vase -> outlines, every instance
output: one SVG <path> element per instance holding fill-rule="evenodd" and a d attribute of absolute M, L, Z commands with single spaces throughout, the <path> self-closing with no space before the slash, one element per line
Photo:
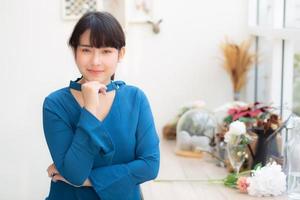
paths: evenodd
<path fill-rule="evenodd" d="M 246 149 L 247 149 L 247 145 L 246 144 L 234 143 L 228 142 L 226 146 L 227 152 L 228 157 L 231 165 L 234 169 L 234 171 L 238 174 L 242 165 L 244 162 L 247 156 Z M 240 141 L 240 139 L 235 139 L 238 141 Z"/>
<path fill-rule="evenodd" d="M 239 101 L 240 99 L 240 92 L 234 92 L 234 101 Z"/>
<path fill-rule="evenodd" d="M 289 141 L 288 139 L 287 146 L 287 169 L 288 167 L 287 174 L 287 179 L 288 185 L 287 189 L 288 197 L 292 199 L 300 199 L 300 118 L 298 117 L 297 117 L 293 119 L 294 123 L 294 126 L 290 134 Z"/>
<path fill-rule="evenodd" d="M 262 128 L 257 128 L 257 127 L 253 129 L 253 131 L 257 136 L 257 140 L 255 150 L 256 148 L 255 152 L 252 165 L 252 168 L 259 163 L 260 163 L 264 166 L 267 162 L 272 156 L 276 157 L 280 156 L 279 155 L 278 147 L 276 139 L 276 135 L 273 135 L 274 131 L 274 130 L 270 128 L 266 130 Z"/>
<path fill-rule="evenodd" d="M 222 167 L 226 167 L 225 164 L 225 159 L 227 159 L 226 154 L 227 156 L 226 151 L 226 143 L 224 142 L 224 138 L 222 133 L 217 133 L 215 137 L 216 145 L 215 145 L 217 156 L 219 159 L 217 165 L 217 166 Z"/>

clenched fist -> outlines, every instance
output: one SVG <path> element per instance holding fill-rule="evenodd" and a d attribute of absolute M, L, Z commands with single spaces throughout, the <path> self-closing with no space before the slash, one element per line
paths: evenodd
<path fill-rule="evenodd" d="M 97 111 L 98 111 L 100 107 L 99 96 L 99 92 L 105 95 L 107 87 L 103 84 L 100 83 L 96 81 L 90 81 L 83 84 L 81 89 L 84 102 L 84 107 L 89 111 L 95 115 L 97 115 Z"/>

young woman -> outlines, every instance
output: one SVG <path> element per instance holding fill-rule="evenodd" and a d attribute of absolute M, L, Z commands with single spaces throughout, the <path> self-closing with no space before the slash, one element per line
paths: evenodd
<path fill-rule="evenodd" d="M 123 30 L 117 20 L 107 12 L 91 12 L 84 15 L 77 23 L 70 38 L 69 43 L 73 50 L 76 63 L 82 77 L 75 81 L 71 81 L 69 86 L 53 92 L 45 98 L 43 106 L 43 123 L 45 138 L 54 163 L 47 168 L 49 177 L 51 177 L 51 187 L 47 200 L 75 200 L 79 199 L 94 200 L 138 200 L 142 199 L 139 185 L 144 182 L 153 179 L 157 176 L 159 168 L 159 143 L 150 106 L 146 96 L 139 88 L 127 85 L 122 81 L 114 81 L 114 75 L 119 61 L 123 58 L 125 51 L 125 38 Z"/>

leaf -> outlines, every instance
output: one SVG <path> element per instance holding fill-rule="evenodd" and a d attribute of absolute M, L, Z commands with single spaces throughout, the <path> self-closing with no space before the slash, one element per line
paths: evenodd
<path fill-rule="evenodd" d="M 243 117 L 239 118 L 239 121 L 246 123 L 254 123 L 255 121 L 255 119 L 246 117 Z"/>
<path fill-rule="evenodd" d="M 236 185 L 236 183 L 238 179 L 238 175 L 235 173 L 231 173 L 229 174 L 228 174 L 224 180 L 224 185 L 230 187 L 235 187 Z"/>
<path fill-rule="evenodd" d="M 262 114 L 262 110 L 261 109 L 258 109 L 254 110 L 249 113 L 251 117 L 255 117 L 259 115 L 261 112 Z"/>
<path fill-rule="evenodd" d="M 232 121 L 232 116 L 231 115 L 227 116 L 225 119 L 224 117 L 224 122 L 228 124 L 230 124 Z"/>
<path fill-rule="evenodd" d="M 241 135 L 241 140 L 240 144 L 242 145 L 246 145 L 250 143 L 250 138 L 245 135 Z"/>
<path fill-rule="evenodd" d="M 234 115 L 234 114 L 238 113 L 238 109 L 236 108 L 232 108 L 228 110 L 228 114 L 230 115 Z"/>
<path fill-rule="evenodd" d="M 259 163 L 255 165 L 253 169 L 256 171 L 256 170 L 260 170 L 262 167 L 262 163 Z"/>

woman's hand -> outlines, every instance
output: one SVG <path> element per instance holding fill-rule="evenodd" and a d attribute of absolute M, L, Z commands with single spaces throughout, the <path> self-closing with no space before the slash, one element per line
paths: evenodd
<path fill-rule="evenodd" d="M 99 92 L 105 95 L 107 87 L 103 84 L 100 83 L 96 81 L 90 81 L 83 84 L 82 85 L 82 94 L 84 102 L 84 106 L 85 108 L 96 116 L 98 115 L 99 107 L 100 109 L 99 96 Z"/>
<path fill-rule="evenodd" d="M 53 178 L 51 179 L 55 182 L 59 180 L 62 181 L 63 181 L 67 183 L 69 183 L 61 176 L 56 168 L 56 167 L 53 162 L 47 169 L 48 175 L 48 177 Z"/>
<path fill-rule="evenodd" d="M 86 179 L 82 186 L 76 186 L 67 181 L 65 178 L 60 175 L 55 166 L 53 162 L 47 169 L 48 175 L 48 176 L 52 178 L 52 181 L 56 182 L 58 181 L 62 181 L 70 185 L 77 187 L 86 186 L 86 187 L 90 187 L 92 186 L 90 181 L 88 180 L 90 179 Z"/>
<path fill-rule="evenodd" d="M 66 180 L 66 179 L 59 174 L 57 174 L 51 179 L 55 182 L 58 181 L 62 181 L 72 186 L 77 187 L 90 187 L 92 186 L 90 181 L 88 180 L 90 179 L 86 179 L 82 185 L 78 186 L 74 185 Z"/>
<path fill-rule="evenodd" d="M 92 185 L 89 179 L 86 179 L 82 186 L 91 187 L 92 187 Z"/>
<path fill-rule="evenodd" d="M 47 176 L 52 178 L 54 175 L 59 174 L 58 170 L 57 170 L 55 165 L 54 164 L 53 162 L 47 169 L 48 174 L 49 175 Z"/>

